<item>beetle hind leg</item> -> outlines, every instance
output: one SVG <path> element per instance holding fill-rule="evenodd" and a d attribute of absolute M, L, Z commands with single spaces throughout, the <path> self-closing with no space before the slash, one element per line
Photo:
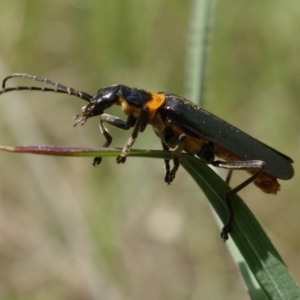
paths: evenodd
<path fill-rule="evenodd" d="M 221 232 L 221 237 L 225 242 L 228 238 L 228 234 L 232 231 L 232 225 L 234 221 L 234 210 L 231 201 L 231 197 L 236 194 L 248 185 L 254 181 L 263 173 L 265 164 L 264 161 L 256 160 L 249 161 L 239 161 L 229 162 L 219 161 L 215 161 L 211 164 L 216 167 L 228 169 L 230 174 L 234 170 L 247 170 L 247 171 L 251 170 L 256 171 L 252 176 L 234 188 L 230 190 L 225 193 L 225 199 L 226 205 L 228 212 L 228 218 Z M 230 179 L 227 175 L 227 180 Z"/>

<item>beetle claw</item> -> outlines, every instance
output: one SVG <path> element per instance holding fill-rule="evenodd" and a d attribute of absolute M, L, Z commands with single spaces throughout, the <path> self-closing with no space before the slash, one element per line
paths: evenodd
<path fill-rule="evenodd" d="M 95 157 L 93 161 L 93 166 L 96 167 L 101 163 L 102 159 L 102 157 Z"/>
<path fill-rule="evenodd" d="M 116 159 L 116 160 L 118 164 L 123 163 L 125 163 L 126 159 L 126 156 L 119 155 Z"/>

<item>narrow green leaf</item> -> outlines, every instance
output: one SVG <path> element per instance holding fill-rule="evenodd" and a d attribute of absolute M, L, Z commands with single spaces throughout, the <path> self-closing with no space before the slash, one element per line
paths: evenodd
<path fill-rule="evenodd" d="M 275 248 L 252 213 L 239 196 L 235 195 L 232 199 L 235 215 L 232 233 L 229 234 L 243 256 L 248 266 L 268 298 L 269 299 L 300 299 L 300 290 L 298 285 Z M 227 219 L 227 211 L 224 199 L 224 194 L 229 188 L 227 184 L 213 171 L 199 160 L 187 155 L 183 155 L 180 159 L 181 164 L 189 173 L 194 179 L 203 191 L 224 224 Z"/>
<path fill-rule="evenodd" d="M 8 152 L 28 154 L 48 155 L 53 156 L 64 156 L 91 157 L 114 157 L 118 156 L 121 152 L 123 148 L 115 148 L 93 147 L 76 147 L 54 146 L 47 145 L 37 146 L 32 145 L 24 146 L 14 146 L 16 147 L 8 146 L 4 146 L 0 145 L 0 150 Z M 171 153 L 161 150 L 147 150 L 131 149 L 127 156 L 143 157 L 162 158 L 171 158 Z"/>

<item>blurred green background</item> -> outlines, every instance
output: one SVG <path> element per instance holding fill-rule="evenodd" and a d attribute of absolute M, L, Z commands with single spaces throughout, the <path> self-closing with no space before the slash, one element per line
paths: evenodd
<path fill-rule="evenodd" d="M 104 159 L 99 168 L 93 168 L 91 158 L 61 158 L 11 154 L 2 152 L 0 158 L 0 299 L 121 299 L 249 299 L 225 245 L 221 240 L 209 205 L 196 185 L 181 168 L 174 183 L 168 187 L 164 182 L 163 161 L 131 158 L 123 165 L 117 165 L 114 159 Z M 184 95 L 190 24 L 193 1 L 138 0 L 116 1 L 0 0 L 0 78 L 15 72 L 24 72 L 46 77 L 94 95 L 100 87 L 117 83 L 138 86 L 151 91 L 167 91 Z M 238 127 L 293 158 L 296 174 L 292 181 L 282 182 L 282 190 L 277 196 L 265 195 L 252 184 L 240 193 L 260 221 L 295 277 L 300 282 L 300 248 L 299 225 L 300 220 L 299 177 L 300 47 L 299 35 L 300 23 L 300 1 L 226 1 L 215 2 L 213 29 L 209 51 L 205 108 Z M 89 120 L 84 127 L 73 128 L 73 117 L 85 103 L 79 99 L 62 95 L 27 92 L 17 92 L 0 96 L 0 133 L 2 145 L 47 144 L 66 146 L 101 146 L 104 140 L 99 131 L 97 118 Z M 160 149 L 160 143 L 149 127 L 137 140 L 135 148 Z M 130 133 L 108 128 L 114 137 L 113 146 L 122 147 Z M 247 175 L 236 172 L 231 185 L 237 184 Z M 9 84 L 39 85 L 25 80 L 12 80 Z M 123 117 L 118 108 L 113 108 L 109 112 Z"/>

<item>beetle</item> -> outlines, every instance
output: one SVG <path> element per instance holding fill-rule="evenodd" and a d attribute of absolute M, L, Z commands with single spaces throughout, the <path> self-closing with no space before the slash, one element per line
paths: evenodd
<path fill-rule="evenodd" d="M 165 181 L 169 184 L 173 181 L 179 166 L 179 156 L 184 151 L 198 158 L 205 163 L 213 166 L 230 170 L 226 182 L 229 182 L 233 170 L 247 170 L 251 175 L 248 179 L 225 193 L 225 200 L 228 211 L 228 219 L 221 232 L 221 238 L 226 241 L 231 230 L 234 219 L 234 212 L 230 198 L 252 182 L 264 192 L 275 194 L 281 189 L 277 179 L 287 180 L 293 177 L 294 173 L 292 164 L 294 160 L 261 142 L 186 99 L 180 96 L 171 93 L 157 92 L 149 92 L 139 88 L 118 84 L 102 88 L 94 95 L 79 91 L 48 79 L 21 73 L 14 73 L 3 80 L 1 94 L 12 91 L 21 90 L 28 90 L 63 93 L 78 97 L 88 102 L 74 118 L 75 122 L 74 127 L 78 124 L 84 125 L 89 117 L 100 116 L 99 128 L 106 140 L 103 147 L 108 147 L 112 141 L 112 137 L 103 123 L 107 123 L 120 129 L 127 130 L 133 128 L 132 132 L 121 153 L 117 158 L 117 163 L 125 163 L 127 154 L 130 150 L 140 132 L 143 132 L 148 124 L 152 126 L 155 133 L 161 141 L 163 149 L 167 151 L 172 149 L 173 168 L 170 168 L 170 159 L 165 159 Z M 16 77 L 20 77 L 42 82 L 56 88 L 28 86 L 21 86 L 6 88 L 6 81 Z M 104 111 L 114 105 L 120 106 L 127 117 L 126 121 L 115 116 L 104 113 Z M 102 158 L 96 157 L 93 162 L 94 167 L 100 163 Z M 222 159 L 217 161 L 215 156 Z"/>

